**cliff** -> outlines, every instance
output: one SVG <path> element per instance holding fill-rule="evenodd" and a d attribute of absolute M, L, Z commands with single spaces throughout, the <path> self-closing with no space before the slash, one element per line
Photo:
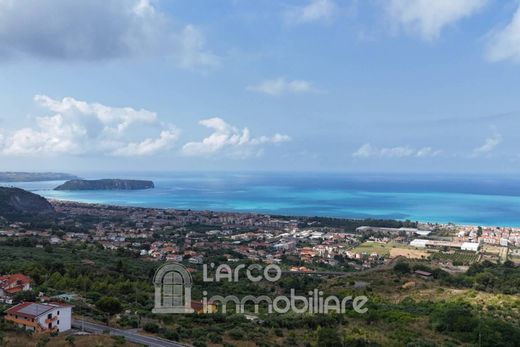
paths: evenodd
<path fill-rule="evenodd" d="M 154 184 L 152 181 L 142 180 L 114 179 L 85 180 L 77 179 L 73 180 L 70 180 L 59 186 L 53 190 L 66 190 L 70 191 L 81 190 L 134 190 L 149 189 L 154 188 Z"/>
<path fill-rule="evenodd" d="M 50 203 L 45 198 L 19 188 L 0 187 L 0 216 L 1 216 L 9 220 L 18 219 L 25 219 L 25 217 L 31 217 L 41 215 L 49 215 L 53 213 L 54 209 Z"/>

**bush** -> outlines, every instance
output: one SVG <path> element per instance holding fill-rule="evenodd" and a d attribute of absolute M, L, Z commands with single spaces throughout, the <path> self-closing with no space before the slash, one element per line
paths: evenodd
<path fill-rule="evenodd" d="M 402 261 L 397 263 L 396 263 L 393 268 L 394 272 L 401 274 L 406 274 L 410 273 L 410 267 L 408 263 Z"/>
<path fill-rule="evenodd" d="M 283 337 L 284 335 L 283 330 L 279 328 L 275 328 L 277 329 L 274 329 L 274 334 L 278 337 Z"/>
<path fill-rule="evenodd" d="M 175 341 L 179 341 L 180 339 L 180 338 L 179 334 L 175 331 L 170 329 L 166 329 L 164 333 L 163 332 L 163 337 L 169 340 Z"/>
<path fill-rule="evenodd" d="M 50 339 L 48 336 L 42 336 L 38 341 L 36 345 L 36 347 L 44 347 L 49 343 Z"/>
<path fill-rule="evenodd" d="M 155 323 L 149 322 L 150 323 L 146 323 L 143 328 L 144 330 L 145 331 L 151 333 L 158 333 L 159 331 L 159 325 Z"/>
<path fill-rule="evenodd" d="M 318 334 L 317 345 L 321 347 L 334 347 L 341 346 L 342 342 L 340 337 L 336 330 L 337 329 L 329 328 L 324 328 L 319 330 Z"/>
<path fill-rule="evenodd" d="M 223 340 L 221 336 L 217 334 L 212 332 L 213 333 L 209 333 L 208 336 L 209 340 L 213 343 L 222 343 Z"/>
<path fill-rule="evenodd" d="M 229 331 L 229 336 L 234 339 L 236 340 L 240 340 L 244 338 L 245 334 L 245 332 L 240 328 L 234 328 Z"/>

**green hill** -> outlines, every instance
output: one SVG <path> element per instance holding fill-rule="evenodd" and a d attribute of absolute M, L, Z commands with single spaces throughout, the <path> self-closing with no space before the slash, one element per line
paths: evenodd
<path fill-rule="evenodd" d="M 53 213 L 54 209 L 50 203 L 45 198 L 19 188 L 4 187 L 0 187 L 0 216 L 6 218 L 7 220 L 20 219 L 41 215 L 49 215 Z"/>

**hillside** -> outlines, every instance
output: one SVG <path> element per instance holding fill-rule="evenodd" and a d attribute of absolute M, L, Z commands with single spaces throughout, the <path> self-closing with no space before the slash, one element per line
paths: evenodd
<path fill-rule="evenodd" d="M 21 218 L 39 215 L 47 215 L 53 213 L 54 209 L 50 203 L 45 198 L 19 188 L 0 187 L 0 216 L 7 218 L 5 219 Z"/>
<path fill-rule="evenodd" d="M 55 188 L 55 190 L 67 190 L 71 191 L 78 190 L 134 190 L 149 189 L 154 188 L 154 184 L 152 181 L 144 180 L 115 179 L 84 180 L 76 179 L 68 181 L 61 185 Z"/>
<path fill-rule="evenodd" d="M 76 179 L 79 177 L 65 173 L 45 172 L 0 172 L 0 182 L 34 182 L 43 181 L 66 180 Z"/>

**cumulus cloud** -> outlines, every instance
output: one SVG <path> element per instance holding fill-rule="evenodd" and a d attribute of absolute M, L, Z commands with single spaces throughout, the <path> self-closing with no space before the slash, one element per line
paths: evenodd
<path fill-rule="evenodd" d="M 196 156 L 201 156 L 213 154 L 219 152 L 224 151 L 231 156 L 238 157 L 247 157 L 260 151 L 259 145 L 279 143 L 290 141 L 290 137 L 282 134 L 276 134 L 272 136 L 261 136 L 257 138 L 252 138 L 248 128 L 240 129 L 227 123 L 221 118 L 216 117 L 208 119 L 202 120 L 198 124 L 213 130 L 213 133 L 199 142 L 189 142 L 184 145 L 182 150 L 185 155 Z"/>
<path fill-rule="evenodd" d="M 178 139 L 179 133 L 178 129 L 173 129 L 169 130 L 162 130 L 158 138 L 148 138 L 140 142 L 132 142 L 120 147 L 113 151 L 113 155 L 120 156 L 136 156 L 149 155 L 154 154 L 162 150 L 171 148 L 174 142 Z"/>
<path fill-rule="evenodd" d="M 311 82 L 303 80 L 287 80 L 282 77 L 274 79 L 263 81 L 255 85 L 251 85 L 246 87 L 247 90 L 266 94 L 273 96 L 278 96 L 289 93 L 294 94 L 308 93 L 316 91 Z"/>
<path fill-rule="evenodd" d="M 383 158 L 395 158 L 416 157 L 421 158 L 428 157 L 432 157 L 437 155 L 441 152 L 435 150 L 430 147 L 415 148 L 408 146 L 386 147 L 379 148 L 368 143 L 363 145 L 355 151 L 352 155 L 353 157 L 360 158 L 378 157 Z"/>
<path fill-rule="evenodd" d="M 489 43 L 487 51 L 487 58 L 492 61 L 502 61 L 509 60 L 515 62 L 520 62 L 520 5 L 516 11 L 510 23 L 503 28 L 495 30 L 489 34 Z"/>
<path fill-rule="evenodd" d="M 484 144 L 478 147 L 473 150 L 472 156 L 478 156 L 488 154 L 494 150 L 502 141 L 502 135 L 495 129 L 493 129 L 493 133 L 488 137 L 485 139 Z"/>
<path fill-rule="evenodd" d="M 44 95 L 35 95 L 34 101 L 53 114 L 36 118 L 34 126 L 15 130 L 4 136 L 1 148 L 1 152 L 6 155 L 66 154 L 73 155 L 81 155 L 96 153 L 131 156 L 150 155 L 170 147 L 177 138 L 178 132 L 173 126 L 162 124 L 155 113 L 144 109 L 137 110 L 130 107 L 119 108 L 77 100 L 71 97 L 66 97 L 61 100 L 56 100 Z M 159 138 L 148 138 L 136 141 L 135 135 L 139 136 L 141 130 L 148 126 L 150 130 L 159 129 L 160 133 Z"/>
<path fill-rule="evenodd" d="M 299 7 L 292 8 L 286 12 L 286 21 L 291 24 L 298 24 L 314 22 L 319 21 L 330 20 L 335 14 L 337 10 L 337 7 L 333 1 L 329 0 L 311 0 L 307 5 Z"/>
<path fill-rule="evenodd" d="M 177 28 L 168 16 L 155 8 L 149 0 L 91 0 L 87 1 L 47 0 L 32 1 L 28 0 L 0 0 L 0 57 L 11 58 L 27 56 L 46 59 L 67 60 L 102 60 L 133 56 L 146 56 L 159 55 L 170 57 L 181 67 L 214 66 L 218 64 L 218 57 L 205 49 L 203 36 L 193 25 Z"/>
<path fill-rule="evenodd" d="M 439 37 L 444 28 L 455 23 L 463 18 L 468 17 L 476 13 L 486 4 L 487 0 L 391 0 L 387 4 L 388 13 L 392 21 L 411 33 L 416 35 L 426 40 L 433 40 Z"/>

